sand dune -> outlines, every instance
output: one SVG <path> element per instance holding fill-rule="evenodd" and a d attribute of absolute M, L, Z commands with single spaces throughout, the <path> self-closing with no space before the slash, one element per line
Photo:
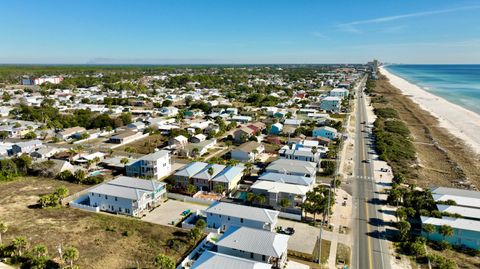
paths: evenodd
<path fill-rule="evenodd" d="M 451 103 L 444 99 L 428 92 L 402 78 L 391 73 L 381 66 L 379 71 L 388 78 L 391 84 L 401 90 L 404 94 L 408 96 L 423 109 L 430 112 L 434 116 L 438 118 L 441 127 L 445 128 L 452 134 L 465 142 L 475 153 L 480 154 L 480 115 L 455 104 Z"/>

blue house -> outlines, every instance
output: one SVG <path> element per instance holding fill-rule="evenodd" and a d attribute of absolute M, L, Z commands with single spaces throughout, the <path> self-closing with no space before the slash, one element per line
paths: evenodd
<path fill-rule="evenodd" d="M 283 125 L 280 123 L 274 123 L 276 124 L 272 124 L 270 130 L 270 134 L 279 135 L 281 132 L 283 128 Z"/>
<path fill-rule="evenodd" d="M 331 127 L 325 126 L 321 127 L 319 127 L 314 129 L 312 132 L 312 136 L 315 137 L 320 137 L 327 138 L 331 140 L 333 140 L 338 137 L 338 133 L 336 129 Z"/>
<path fill-rule="evenodd" d="M 455 218 L 446 217 L 440 218 L 426 217 L 422 216 L 421 218 L 422 224 L 431 224 L 436 227 L 436 231 L 430 234 L 423 232 L 422 231 L 422 235 L 430 240 L 437 241 L 446 241 L 453 245 L 468 247 L 468 248 L 480 250 L 480 221 L 470 220 L 471 219 Z M 441 234 L 439 229 L 442 225 L 446 225 L 452 227 L 454 231 L 453 235 L 445 237 Z"/>
<path fill-rule="evenodd" d="M 338 97 L 334 96 L 329 96 L 320 101 L 320 109 L 325 111 L 336 112 L 340 112 L 341 107 L 341 103 L 342 99 Z"/>

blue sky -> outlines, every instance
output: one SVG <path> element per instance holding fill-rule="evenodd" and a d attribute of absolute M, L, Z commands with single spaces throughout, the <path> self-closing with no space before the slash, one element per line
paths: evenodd
<path fill-rule="evenodd" d="M 376 58 L 386 62 L 409 63 L 480 63 L 480 1 L 407 0 L 403 1 L 371 0 L 358 1 L 254 0 L 172 0 L 168 1 L 140 0 L 32 0 L 14 1 L 0 0 L 0 63 L 148 63 L 152 64 L 221 63 L 360 63 Z"/>

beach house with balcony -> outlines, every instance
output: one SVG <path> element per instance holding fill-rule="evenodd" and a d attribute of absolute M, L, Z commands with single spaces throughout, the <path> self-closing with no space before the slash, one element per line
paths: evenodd
<path fill-rule="evenodd" d="M 139 216 L 145 210 L 151 209 L 157 206 L 166 199 L 166 184 L 155 180 L 147 180 L 130 177 L 120 176 L 110 181 L 96 186 L 88 191 L 88 202 L 90 207 L 97 207 L 102 211 L 133 216 Z"/>
<path fill-rule="evenodd" d="M 132 161 L 126 165 L 126 176 L 139 177 L 146 178 L 159 179 L 166 176 L 170 174 L 171 170 L 170 151 L 161 150 L 144 156 L 139 159 Z"/>

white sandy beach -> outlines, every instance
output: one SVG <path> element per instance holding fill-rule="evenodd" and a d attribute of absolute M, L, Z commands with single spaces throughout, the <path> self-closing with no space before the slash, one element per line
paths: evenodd
<path fill-rule="evenodd" d="M 379 71 L 389 79 L 391 84 L 401 90 L 404 94 L 408 96 L 423 109 L 430 112 L 433 116 L 437 117 L 440 123 L 440 126 L 445 128 L 452 134 L 465 142 L 472 150 L 478 154 L 480 154 L 480 115 L 448 101 L 442 98 L 428 92 L 402 78 L 391 73 L 381 66 Z"/>

